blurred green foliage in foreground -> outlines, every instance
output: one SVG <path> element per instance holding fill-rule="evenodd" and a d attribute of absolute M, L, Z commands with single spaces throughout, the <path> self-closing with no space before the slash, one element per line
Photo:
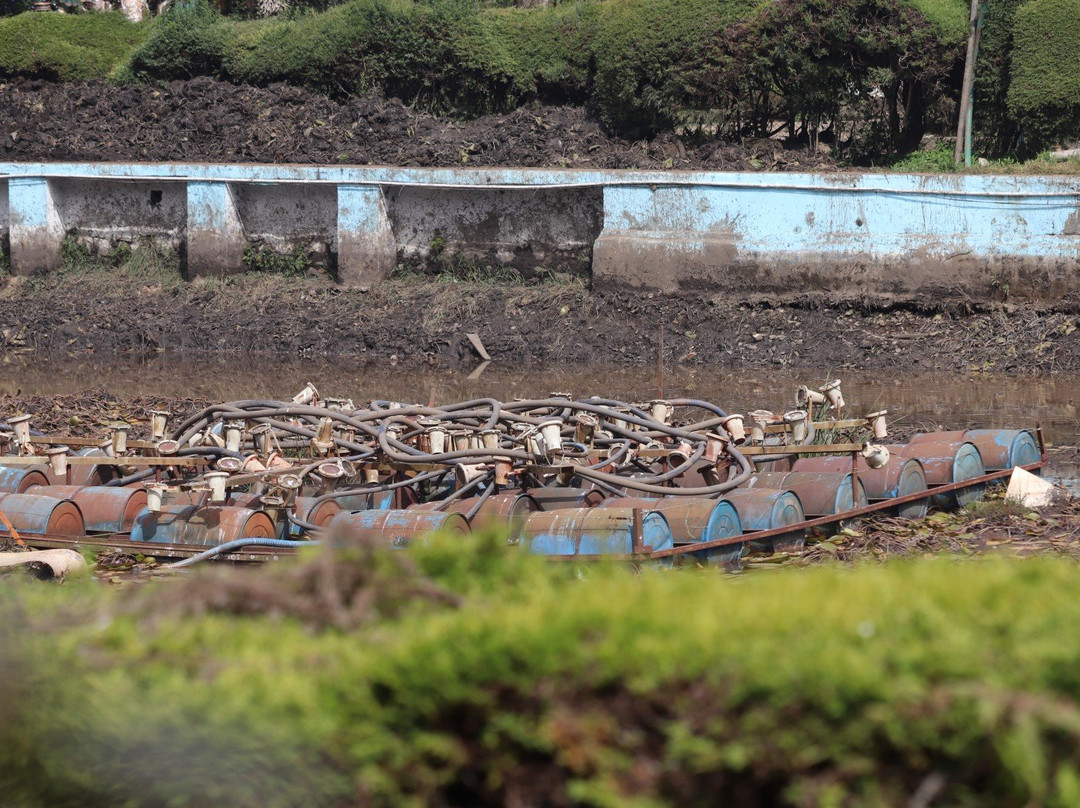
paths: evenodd
<path fill-rule="evenodd" d="M 0 792 L 6 805 L 164 806 L 419 805 L 909 805 L 914 796 L 937 805 L 1077 805 L 1080 801 L 1080 569 L 1066 561 L 938 558 L 890 565 L 763 572 L 733 578 L 703 571 L 554 564 L 513 552 L 492 535 L 397 551 L 362 548 L 249 570 L 208 569 L 178 580 L 120 587 L 5 583 L 0 590 Z"/>

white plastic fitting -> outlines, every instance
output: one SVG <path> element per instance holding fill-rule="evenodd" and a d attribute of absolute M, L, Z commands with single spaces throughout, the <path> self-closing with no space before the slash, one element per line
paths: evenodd
<path fill-rule="evenodd" d="M 655 400 L 649 403 L 650 413 L 655 420 L 666 425 L 670 424 L 672 418 L 674 413 L 674 406 L 669 402 L 665 400 Z"/>
<path fill-rule="evenodd" d="M 311 444 L 319 454 L 324 456 L 330 453 L 335 447 L 335 442 L 333 436 L 333 430 L 334 420 L 328 417 L 320 418 L 315 438 L 312 439 Z"/>
<path fill-rule="evenodd" d="M 773 412 L 764 410 L 753 410 L 748 413 L 752 423 L 751 432 L 751 438 L 754 443 L 763 443 L 765 436 L 765 430 L 770 421 L 773 417 Z"/>
<path fill-rule="evenodd" d="M 821 393 L 823 393 L 828 400 L 831 406 L 838 412 L 846 405 L 841 390 L 841 380 L 836 379 L 829 382 L 821 388 Z"/>
<path fill-rule="evenodd" d="M 575 430 L 575 441 L 579 443 L 587 445 L 591 443 L 598 424 L 598 419 L 592 415 L 587 413 L 578 413 L 575 417 L 576 421 Z"/>
<path fill-rule="evenodd" d="M 311 382 L 307 382 L 304 388 L 292 398 L 293 403 L 300 406 L 311 404 L 318 397 L 318 390 Z"/>
<path fill-rule="evenodd" d="M 866 416 L 867 423 L 872 430 L 874 438 L 880 440 L 888 437 L 888 431 L 886 417 L 888 410 L 883 410 L 871 413 Z"/>
<path fill-rule="evenodd" d="M 803 410 L 792 410 L 784 413 L 784 419 L 790 428 L 792 439 L 795 443 L 801 444 L 804 443 L 808 436 L 807 413 Z"/>
<path fill-rule="evenodd" d="M 153 440 L 159 441 L 165 438 L 167 431 L 168 419 L 171 414 L 169 411 L 161 410 L 150 410 L 151 436 Z"/>
<path fill-rule="evenodd" d="M 130 425 L 125 423 L 118 423 L 113 425 L 112 429 L 111 438 L 112 448 L 115 455 L 120 455 L 127 451 L 127 438 Z"/>
<path fill-rule="evenodd" d="M 243 421 L 226 421 L 224 428 L 225 432 L 225 449 L 232 452 L 239 452 L 242 440 Z"/>
<path fill-rule="evenodd" d="M 744 425 L 744 417 L 740 414 L 732 414 L 722 419 L 720 423 L 721 427 L 728 433 L 732 442 L 736 445 L 742 445 L 746 439 L 746 435 Z"/>
<path fill-rule="evenodd" d="M 22 445 L 26 445 L 30 443 L 31 437 L 30 433 L 31 427 L 30 428 L 31 415 L 27 414 L 23 414 L 9 418 L 8 422 L 12 427 L 16 440 Z"/>
<path fill-rule="evenodd" d="M 459 486 L 465 485 L 481 476 L 485 472 L 480 464 L 471 464 L 457 463 L 454 467 L 455 478 Z"/>
<path fill-rule="evenodd" d="M 428 429 L 427 434 L 430 444 L 430 450 L 431 454 L 442 454 L 446 452 L 446 445 L 448 434 L 446 428 L 439 426 L 435 426 Z"/>
<path fill-rule="evenodd" d="M 272 452 L 273 442 L 273 428 L 268 424 L 260 424 L 251 430 L 257 451 L 261 456 L 266 457 Z"/>
<path fill-rule="evenodd" d="M 556 453 L 561 451 L 562 445 L 561 431 L 563 424 L 561 420 L 555 419 L 551 419 L 540 424 L 538 428 L 543 442 L 543 446 L 547 454 Z"/>
<path fill-rule="evenodd" d="M 223 503 L 227 500 L 226 483 L 229 476 L 228 472 L 222 471 L 209 471 L 204 476 L 210 490 L 210 502 L 218 504 Z"/>
<path fill-rule="evenodd" d="M 861 454 L 871 469 L 879 469 L 886 465 L 890 459 L 890 453 L 887 447 L 870 443 L 866 443 L 863 448 Z"/>
<path fill-rule="evenodd" d="M 51 469 L 54 475 L 58 477 L 62 477 L 66 476 L 68 465 L 68 457 L 69 447 L 65 446 L 55 446 L 46 450 L 45 454 L 47 455 Z"/>
<path fill-rule="evenodd" d="M 805 385 L 802 385 L 797 388 L 796 395 L 796 402 L 797 406 L 806 408 L 823 403 L 827 400 L 824 393 L 812 389 Z"/>
<path fill-rule="evenodd" d="M 150 513 L 159 513 L 166 502 L 168 490 L 166 485 L 159 483 L 156 483 L 146 486 L 147 500 L 147 508 Z"/>

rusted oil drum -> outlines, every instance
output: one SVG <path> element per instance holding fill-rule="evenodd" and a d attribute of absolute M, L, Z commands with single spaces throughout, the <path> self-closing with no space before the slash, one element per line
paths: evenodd
<path fill-rule="evenodd" d="M 817 517 L 835 514 L 868 504 L 867 496 L 861 480 L 855 481 L 850 473 L 812 472 L 792 472 L 787 474 L 773 473 L 754 474 L 747 482 L 746 487 L 794 491 L 798 496 L 807 517 Z"/>
<path fill-rule="evenodd" d="M 462 514 L 425 511 L 414 508 L 409 510 L 368 510 L 353 512 L 341 512 L 331 520 L 326 529 L 331 542 L 337 546 L 346 546 L 364 541 L 382 541 L 394 547 L 404 547 L 434 533 L 466 534 L 470 532 L 469 523 Z"/>
<path fill-rule="evenodd" d="M 317 498 L 313 497 L 297 497 L 293 503 L 292 512 L 297 518 L 321 528 L 330 522 L 341 510 L 340 504 L 333 500 L 327 500 L 315 506 Z M 262 507 L 259 495 L 251 493 L 233 492 L 230 496 L 228 504 L 258 510 Z M 283 522 L 279 527 L 279 533 L 283 537 L 290 536 L 294 537 L 301 536 L 305 530 L 292 522 Z"/>
<path fill-rule="evenodd" d="M 266 513 L 238 506 L 218 506 L 178 505 L 170 504 L 162 507 L 161 512 L 155 513 L 144 510 L 137 518 L 131 532 L 132 541 L 214 546 L 240 538 L 276 538 L 276 527 L 273 521 Z"/>
<path fill-rule="evenodd" d="M 724 500 L 695 497 L 676 497 L 657 498 L 613 498 L 605 501 L 604 507 L 625 508 L 638 508 L 661 512 L 668 521 L 675 546 L 742 536 L 742 528 L 738 513 L 732 504 Z M 737 542 L 690 554 L 696 561 L 734 567 L 745 552 L 744 542 Z"/>
<path fill-rule="evenodd" d="M 611 555 L 630 555 L 633 551 L 633 508 L 564 508 L 530 515 L 522 531 L 521 542 L 530 553 L 558 557 Z M 672 532 L 665 517 L 657 511 L 642 512 L 642 532 L 644 545 L 654 551 L 671 548 L 673 544 Z"/>
<path fill-rule="evenodd" d="M 857 463 L 858 476 L 870 501 L 886 500 L 926 491 L 927 483 L 921 463 L 915 459 L 894 457 L 881 468 L 871 469 L 864 458 L 860 456 Z M 851 469 L 851 461 L 848 457 L 832 456 L 819 456 L 796 460 L 795 471 L 839 473 Z M 897 514 L 903 518 L 918 519 L 924 517 L 929 507 L 929 497 L 898 506 Z"/>
<path fill-rule="evenodd" d="M 33 534 L 45 534 L 76 537 L 85 535 L 85 527 L 82 514 L 77 505 L 70 500 L 34 495 L 26 493 L 0 494 L 0 510 L 18 533 Z M 0 530 L 7 530 L 0 525 Z"/>
<path fill-rule="evenodd" d="M 986 471 L 1002 470 L 1038 462 L 1042 457 L 1036 437 L 1028 430 L 980 429 L 965 431 L 963 439 L 973 443 L 978 449 Z M 1034 471 L 1037 475 L 1041 470 Z"/>
<path fill-rule="evenodd" d="M 923 467 L 927 484 L 931 487 L 967 480 L 982 476 L 985 472 L 983 461 L 976 446 L 968 441 L 944 439 L 940 440 L 923 440 L 907 444 L 892 445 L 888 447 L 893 454 L 901 457 L 918 459 Z M 963 507 L 981 498 L 985 489 L 985 482 L 949 493 L 940 494 L 933 496 L 933 504 L 944 509 Z"/>
<path fill-rule="evenodd" d="M 34 465 L 32 466 L 0 466 L 0 493 L 25 493 L 31 486 L 48 485 L 48 479 L 46 475 L 47 465 Z"/>
<path fill-rule="evenodd" d="M 395 494 L 393 490 L 363 493 L 357 493 L 335 498 L 342 511 L 350 512 L 368 510 L 388 510 L 394 507 Z"/>
<path fill-rule="evenodd" d="M 147 495 L 144 489 L 120 487 L 50 485 L 32 487 L 27 493 L 59 499 L 70 499 L 78 506 L 83 516 L 86 530 L 90 532 L 128 532 L 140 512 L 146 507 Z"/>
<path fill-rule="evenodd" d="M 472 529 L 502 529 L 508 531 L 508 537 L 516 537 L 530 514 L 540 510 L 538 503 L 529 494 L 522 494 L 518 490 L 499 494 L 493 494 L 485 500 L 470 522 Z M 475 507 L 479 497 L 471 497 L 450 502 L 442 511 L 466 515 Z M 435 501 L 412 506 L 411 510 L 434 512 L 439 510 L 441 502 Z"/>
<path fill-rule="evenodd" d="M 779 490 L 738 488 L 723 494 L 724 500 L 732 504 L 739 515 L 744 535 L 749 531 L 770 530 L 803 522 L 806 518 L 801 502 L 797 494 L 792 491 Z M 749 550 L 772 554 L 778 552 L 795 552 L 801 549 L 805 541 L 805 529 L 796 529 L 791 532 L 760 540 L 746 542 Z"/>
<path fill-rule="evenodd" d="M 594 488 L 572 488 L 552 486 L 528 489 L 527 493 L 536 501 L 542 511 L 550 511 L 562 509 L 570 509 L 593 508 L 601 504 L 606 496 L 599 490 Z"/>

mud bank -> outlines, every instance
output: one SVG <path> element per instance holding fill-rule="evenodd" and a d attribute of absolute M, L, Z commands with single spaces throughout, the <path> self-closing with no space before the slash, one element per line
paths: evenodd
<path fill-rule="evenodd" d="M 9 280 L 0 293 L 0 348 L 4 353 L 31 350 L 80 356 L 161 353 L 179 358 L 209 354 L 347 358 L 356 361 L 472 367 L 480 360 L 465 334 L 476 332 L 493 359 L 500 363 L 565 363 L 655 366 L 662 326 L 665 364 L 671 367 L 803 368 L 875 370 L 1034 373 L 1080 371 L 1080 305 L 1064 300 L 1053 306 L 1024 303 L 988 303 L 920 297 L 795 294 L 744 299 L 732 296 L 591 291 L 583 282 L 508 284 L 397 281 L 372 289 L 342 289 L 320 279 L 247 274 L 223 280 L 149 282 L 114 273 L 98 272 Z"/>
<path fill-rule="evenodd" d="M 749 141 L 739 146 L 714 142 L 687 145 L 670 132 L 648 141 L 628 141 L 608 134 L 582 107 L 538 106 L 461 122 L 412 110 L 400 101 L 373 93 L 342 102 L 282 83 L 261 89 L 204 78 L 171 82 L 164 87 L 110 85 L 103 82 L 51 82 L 22 79 L 0 84 L 0 160 L 177 161 L 296 163 L 463 167 L 476 166 L 753 170 L 818 170 L 836 167 L 829 156 L 800 150 L 791 151 L 772 140 Z"/>

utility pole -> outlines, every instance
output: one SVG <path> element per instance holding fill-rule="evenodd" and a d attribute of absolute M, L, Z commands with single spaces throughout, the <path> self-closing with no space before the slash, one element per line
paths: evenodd
<path fill-rule="evenodd" d="M 963 161 L 967 166 L 971 166 L 972 118 L 972 90 L 983 18 L 984 7 L 981 0 L 971 0 L 969 27 L 969 36 L 958 118 L 957 135 L 954 153 L 954 163 L 959 164 Z"/>

